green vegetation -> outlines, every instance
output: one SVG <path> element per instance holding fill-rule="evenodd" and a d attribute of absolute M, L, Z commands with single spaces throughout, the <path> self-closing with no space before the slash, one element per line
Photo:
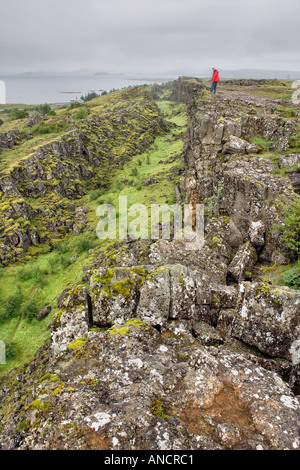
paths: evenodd
<path fill-rule="evenodd" d="M 257 86 L 250 91 L 255 95 L 264 96 L 268 98 L 281 99 L 285 99 L 290 100 L 293 92 L 291 85 L 292 82 L 288 80 L 282 80 L 274 79 L 267 83 L 260 85 L 262 86 Z"/>
<path fill-rule="evenodd" d="M 86 342 L 87 340 L 86 338 L 82 337 L 83 338 L 78 338 L 71 341 L 67 347 L 67 350 L 70 351 L 74 350 L 75 349 L 77 351 L 81 349 Z"/>
<path fill-rule="evenodd" d="M 89 111 L 88 110 L 84 108 L 79 108 L 81 109 L 78 109 L 75 115 L 75 119 L 77 120 L 86 119 L 88 117 L 89 113 Z"/>
<path fill-rule="evenodd" d="M 259 137 L 251 137 L 250 139 L 250 143 L 259 145 L 264 150 L 270 150 L 274 145 L 275 141 L 268 140 L 263 138 L 264 137 L 257 136 Z"/>
<path fill-rule="evenodd" d="M 262 267 L 262 274 L 263 272 L 262 281 L 269 282 L 274 285 L 285 286 L 290 287 L 288 288 L 299 290 L 300 288 L 300 262 L 299 260 L 294 263 L 287 265 L 280 265 L 276 264 L 270 267 Z"/>
<path fill-rule="evenodd" d="M 4 374 L 12 368 L 22 364 L 36 353 L 37 349 L 51 336 L 47 327 L 57 310 L 57 299 L 64 289 L 75 287 L 81 281 L 84 266 L 92 260 L 94 249 L 106 252 L 111 248 L 112 240 L 98 240 L 94 230 L 99 219 L 96 214 L 96 207 L 103 202 L 114 204 L 118 211 L 118 195 L 127 195 L 129 208 L 134 203 L 143 203 L 149 208 L 152 203 L 163 204 L 176 202 L 174 186 L 184 165 L 179 158 L 183 147 L 182 134 L 186 131 L 187 119 L 184 105 L 171 102 L 158 101 L 159 110 L 154 104 L 143 97 L 144 86 L 104 94 L 88 101 L 84 107 L 80 106 L 54 108 L 58 117 L 44 120 L 32 128 L 28 128 L 26 119 L 16 124 L 24 136 L 32 137 L 1 153 L 1 170 L 9 175 L 11 171 L 24 171 L 24 162 L 35 150 L 60 138 L 73 142 L 66 130 L 67 126 L 78 125 L 80 132 L 84 133 L 86 144 L 97 165 L 87 165 L 86 159 L 71 155 L 74 147 L 70 147 L 70 153 L 62 162 L 48 151 L 45 160 L 45 176 L 56 169 L 56 165 L 66 165 L 64 184 L 70 187 L 80 185 L 84 194 L 71 190 L 67 198 L 53 191 L 61 182 L 49 178 L 48 194 L 27 196 L 28 183 L 26 173 L 22 173 L 19 188 L 22 197 L 16 198 L 6 196 L 1 203 L 1 216 L 5 216 L 2 222 L 6 224 L 9 233 L 34 227 L 38 232 L 42 242 L 29 248 L 23 257 L 18 256 L 6 266 L 0 266 L 0 274 L 2 281 L 0 327 L 0 337 L 10 352 L 5 365 L 0 365 L 0 374 Z M 86 206 L 88 226 L 78 235 L 66 231 L 66 225 L 74 216 L 74 212 L 68 213 L 70 202 L 76 207 Z M 9 219 L 8 210 L 12 205 L 19 208 L 18 204 L 28 204 L 36 215 L 42 205 L 46 211 L 27 220 L 20 216 Z M 111 287 L 111 295 L 121 294 L 128 298 L 134 282 L 130 278 L 116 282 Z M 87 167 L 93 176 L 86 181 L 76 181 L 71 169 L 79 163 Z M 36 318 L 37 314 L 44 305 L 50 305 L 52 309 L 50 315 L 39 322 Z M 160 113 L 165 117 L 165 128 L 151 128 Z M 62 217 L 61 229 L 54 232 L 49 227 L 53 219 L 56 223 Z M 79 111 L 91 115 L 92 120 L 77 121 Z M 30 173 L 34 183 L 34 174 Z M 134 281 L 140 282 L 140 276 Z M 119 120 L 122 115 L 123 125 Z"/>
<path fill-rule="evenodd" d="M 50 113 L 52 109 L 50 105 L 46 103 L 44 104 L 42 104 L 35 107 L 35 111 L 36 111 L 40 114 L 41 114 L 45 115 Z"/>
<path fill-rule="evenodd" d="M 81 96 L 81 100 L 85 102 L 92 100 L 100 96 L 100 95 L 93 91 L 94 92 L 90 92 L 85 95 Z"/>
<path fill-rule="evenodd" d="M 35 110 L 35 105 L 27 105 L 5 104 L 0 105 L 1 113 L 1 118 L 3 121 L 3 126 L 5 133 L 9 128 L 10 124 L 14 127 L 19 125 L 23 120 L 28 118 L 30 112 Z M 3 132 L 3 129 L 0 130 Z M 20 116 L 24 116 L 23 118 Z M 7 128 L 8 125 L 8 129 Z"/>
<path fill-rule="evenodd" d="M 101 188 L 103 189 L 99 189 L 93 190 L 89 193 L 89 197 L 90 201 L 94 201 L 97 200 L 97 199 L 105 194 L 105 189 Z"/>
<path fill-rule="evenodd" d="M 89 213 L 89 219 L 93 226 L 100 220 L 95 217 L 96 211 L 96 207 L 100 204 L 112 204 L 116 208 L 117 222 L 117 229 L 119 225 L 119 196 L 127 196 L 128 208 L 134 204 L 141 203 L 147 207 L 149 216 L 148 227 L 150 227 L 150 206 L 154 203 L 160 204 L 167 203 L 172 206 L 176 201 L 174 184 L 177 180 L 178 174 L 183 168 L 183 164 L 179 158 L 183 147 L 183 142 L 180 135 L 186 131 L 187 118 L 184 105 L 171 102 L 165 102 L 159 101 L 157 103 L 161 111 L 165 112 L 166 120 L 170 127 L 163 136 L 158 136 L 152 145 L 144 151 L 135 155 L 127 162 L 123 165 L 122 169 L 115 171 L 109 187 L 106 191 L 102 190 L 92 190 L 89 197 L 94 204 L 94 213 Z M 136 217 L 128 217 L 128 224 Z"/>
<path fill-rule="evenodd" d="M 289 145 L 292 152 L 296 153 L 300 153 L 300 125 L 299 122 L 296 128 L 295 134 L 290 137 L 289 141 Z"/>
<path fill-rule="evenodd" d="M 17 109 L 15 110 L 14 110 L 12 114 L 12 118 L 13 120 L 22 119 L 29 117 L 29 115 L 27 111 L 25 110 L 21 110 Z"/>
<path fill-rule="evenodd" d="M 283 272 L 281 276 L 282 282 L 285 285 L 293 289 L 295 289 L 300 290 L 300 261 L 298 261 L 295 265 Z"/>
<path fill-rule="evenodd" d="M 14 316 L 16 316 L 20 314 L 21 307 L 24 300 L 20 286 L 18 286 L 18 287 L 14 292 L 9 294 L 6 296 L 1 296 L 0 316 L 0 320 L 5 320 Z"/>
<path fill-rule="evenodd" d="M 298 165 L 296 164 L 290 167 L 279 168 L 275 168 L 272 172 L 274 174 L 280 175 L 284 177 L 288 177 L 290 171 L 297 171 Z"/>
<path fill-rule="evenodd" d="M 300 262 L 299 258 L 300 250 L 300 198 L 298 198 L 293 202 L 285 207 L 284 208 L 284 212 L 283 223 L 274 227 L 272 231 L 277 232 L 287 248 L 291 250 L 291 258 L 294 264 L 280 266 L 278 264 L 268 268 L 262 268 L 266 279 L 277 285 L 284 285 L 294 289 L 300 289 Z"/>
<path fill-rule="evenodd" d="M 82 251 L 82 243 L 86 236 L 90 244 L 91 234 L 87 232 L 77 237 L 71 236 L 63 243 L 58 243 L 52 252 L 33 257 L 25 264 L 18 263 L 2 268 L 5 283 L 2 287 L 0 317 L 0 338 L 6 343 L 6 349 L 11 347 L 10 343 L 14 343 L 14 349 L 18 352 L 12 357 L 7 357 L 6 364 L 0 366 L 0 375 L 5 373 L 12 368 L 24 363 L 28 358 L 35 354 L 38 348 L 51 336 L 47 327 L 57 309 L 57 299 L 66 287 L 75 287 L 81 280 L 83 267 L 91 257 L 87 251 Z M 48 317 L 38 322 L 36 316 L 40 308 L 47 304 L 51 305 L 52 309 Z M 97 246 L 98 242 L 92 234 L 93 244 L 88 246 Z M 15 285 L 22 286 L 15 289 Z M 88 249 L 86 244 L 84 250 Z"/>
<path fill-rule="evenodd" d="M 287 247 L 294 252 L 296 257 L 299 257 L 300 249 L 300 198 L 297 198 L 295 201 L 284 208 L 284 216 L 282 225 L 281 225 L 275 229 L 280 230 L 280 234 L 281 238 Z"/>
<path fill-rule="evenodd" d="M 167 413 L 166 406 L 161 398 L 154 398 L 152 401 L 151 407 L 150 408 L 150 412 L 155 416 L 159 417 L 163 419 L 167 419 L 168 417 Z"/>
<path fill-rule="evenodd" d="M 46 134 L 57 134 L 65 130 L 69 125 L 68 123 L 62 120 L 60 121 L 43 121 L 36 125 L 32 128 L 32 133 L 35 134 L 41 135 Z"/>
<path fill-rule="evenodd" d="M 287 108 L 278 108 L 274 111 L 278 113 L 283 117 L 293 117 L 297 116 L 297 112 L 295 108 L 291 108 L 285 107 Z"/>
<path fill-rule="evenodd" d="M 223 187 L 222 183 L 219 183 L 217 188 L 215 188 L 214 187 L 212 196 L 206 198 L 203 202 L 205 206 L 205 210 L 206 214 L 210 216 L 210 217 L 218 215 L 220 211 L 224 208 L 223 191 Z"/>

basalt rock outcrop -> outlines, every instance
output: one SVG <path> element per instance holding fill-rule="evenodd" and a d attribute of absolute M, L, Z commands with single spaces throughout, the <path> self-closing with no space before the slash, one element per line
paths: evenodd
<path fill-rule="evenodd" d="M 200 95 L 190 107 L 189 120 L 189 128 L 186 139 L 186 147 L 183 156 L 186 167 L 186 171 L 178 186 L 178 193 L 182 201 L 191 198 L 210 205 L 212 210 L 221 208 L 240 232 L 245 243 L 247 241 L 249 229 L 252 223 L 262 223 L 266 227 L 265 242 L 262 246 L 260 256 L 262 260 L 272 263 L 288 261 L 289 257 L 279 239 L 270 229 L 282 221 L 283 207 L 289 204 L 297 198 L 298 178 L 298 168 L 283 176 L 278 170 L 286 164 L 287 170 L 298 162 L 299 155 L 285 156 L 279 154 L 289 149 L 289 139 L 296 130 L 297 121 L 279 117 L 266 106 L 259 108 L 256 115 L 247 113 L 248 99 L 243 95 L 234 96 L 232 100 L 225 95 L 212 101 L 206 99 Z M 266 155 L 257 138 L 267 142 L 270 153 Z"/>
<path fill-rule="evenodd" d="M 50 140 L 18 159 L 11 165 L 6 165 L 0 173 L 1 214 L 0 245 L 0 261 L 5 265 L 23 256 L 29 247 L 59 238 L 70 231 L 77 233 L 86 225 L 86 220 L 79 224 L 75 217 L 76 199 L 84 195 L 86 189 L 107 187 L 111 173 L 119 168 L 135 154 L 140 153 L 148 147 L 157 135 L 165 130 L 166 126 L 153 100 L 149 99 L 146 93 L 128 90 L 125 97 L 113 100 L 83 121 L 71 122 L 67 115 L 62 124 L 69 125 L 63 134 Z M 22 144 L 22 140 L 11 140 L 13 135 L 21 135 L 19 129 L 1 136 L 1 142 L 13 142 L 3 147 L 10 147 Z M 48 125 L 57 123 L 57 118 L 47 118 Z M 0 156 L 5 162 L 8 150 L 4 150 Z M 27 138 L 33 138 L 33 134 L 28 133 Z"/>
<path fill-rule="evenodd" d="M 126 240 L 116 243 L 109 251 L 95 250 L 83 276 L 82 283 L 73 289 L 66 289 L 59 300 L 59 309 L 50 326 L 51 338 L 32 359 L 0 380 L 0 447 L 4 449 L 215 450 L 296 450 L 300 448 L 299 430 L 300 414 L 300 291 L 262 281 L 259 276 L 258 263 L 282 263 L 290 261 L 290 253 L 272 227 L 282 222 L 282 209 L 298 197 L 288 176 L 275 172 L 294 165 L 298 160 L 283 150 L 296 130 L 296 121 L 269 114 L 274 105 L 269 99 L 262 105 L 254 97 L 238 92 L 209 98 L 206 82 L 181 78 L 171 90 L 172 98 L 189 103 L 189 123 L 183 155 L 185 170 L 176 188 L 179 203 L 204 204 L 205 214 L 204 238 L 198 246 L 177 238 L 153 240 Z M 246 112 L 255 103 L 260 104 L 256 109 L 257 116 Z M 267 142 L 273 149 L 268 153 L 261 147 Z M 262 137 L 259 142 L 251 137 Z"/>

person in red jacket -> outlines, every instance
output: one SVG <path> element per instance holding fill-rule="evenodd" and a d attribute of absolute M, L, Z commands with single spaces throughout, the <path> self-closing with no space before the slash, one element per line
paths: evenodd
<path fill-rule="evenodd" d="M 212 68 L 213 72 L 212 79 L 211 91 L 212 93 L 216 93 L 217 84 L 219 81 L 219 71 L 214 68 Z"/>

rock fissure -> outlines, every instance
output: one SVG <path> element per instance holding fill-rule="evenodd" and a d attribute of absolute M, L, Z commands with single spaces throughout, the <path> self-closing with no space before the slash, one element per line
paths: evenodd
<path fill-rule="evenodd" d="M 283 269 L 291 260 L 291 252 L 272 228 L 283 223 L 283 209 L 299 197 L 282 170 L 299 162 L 298 154 L 289 148 L 297 129 L 297 119 L 285 119 L 277 113 L 278 103 L 267 95 L 264 99 L 256 97 L 257 87 L 274 87 L 275 83 L 249 81 L 245 83 L 229 81 L 215 98 L 211 96 L 204 80 L 182 77 L 170 85 L 153 86 L 145 104 L 154 114 L 150 120 L 157 132 L 169 126 L 157 113 L 150 94 L 156 97 L 158 107 L 167 106 L 165 98 L 187 106 L 188 126 L 181 158 L 185 166 L 174 181 L 177 203 L 204 204 L 204 243 L 191 250 L 189 244 L 174 237 L 152 241 L 127 239 L 106 250 L 96 249 L 84 273 L 84 283 L 65 291 L 51 325 L 51 339 L 31 360 L 0 379 L 0 444 L 2 449 L 93 448 L 115 450 L 197 450 L 270 450 L 299 449 L 300 383 L 300 291 L 266 279 L 264 275 L 279 266 Z M 90 117 L 79 142 L 70 149 L 70 154 L 93 161 L 90 133 L 97 133 L 97 146 L 107 136 L 118 139 L 117 149 L 125 142 L 109 124 L 99 131 L 96 118 Z M 115 104 L 119 111 L 116 118 L 110 112 L 108 121 L 119 126 L 138 117 L 139 108 L 133 104 L 129 114 L 126 106 Z M 55 142 L 51 148 L 64 156 L 61 163 L 69 159 L 62 144 Z M 141 148 L 147 147 L 145 131 L 142 126 Z M 16 191 L 4 180 L 6 194 Z M 127 160 L 138 149 L 134 146 L 123 159 Z M 163 163 L 162 157 L 149 153 L 147 161 L 156 158 Z M 114 163 L 124 164 L 117 151 Z M 63 180 L 57 190 L 64 190 Z M 240 86 L 248 87 L 242 94 Z"/>

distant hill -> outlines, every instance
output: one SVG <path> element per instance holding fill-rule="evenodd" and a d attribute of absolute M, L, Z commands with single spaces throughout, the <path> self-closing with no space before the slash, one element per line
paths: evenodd
<path fill-rule="evenodd" d="M 269 70 L 253 69 L 226 70 L 219 69 L 222 74 L 222 78 L 242 78 L 265 79 L 271 79 L 275 78 L 282 79 L 290 79 L 292 80 L 300 78 L 300 71 Z"/>

